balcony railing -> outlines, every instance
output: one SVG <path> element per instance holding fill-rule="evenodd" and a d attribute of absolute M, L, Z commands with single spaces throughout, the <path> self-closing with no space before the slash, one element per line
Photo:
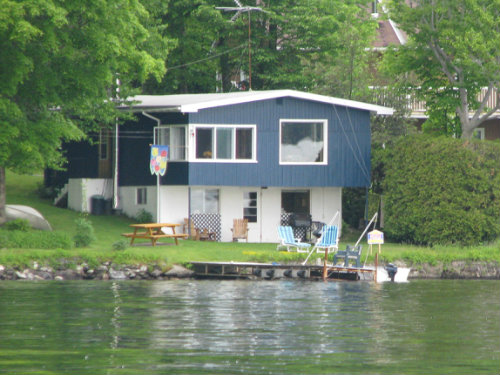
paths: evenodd
<path fill-rule="evenodd" d="M 406 101 L 407 105 L 406 109 L 410 112 L 412 118 L 426 118 L 426 102 L 422 100 L 418 100 L 416 96 L 416 92 L 409 92 L 408 94 L 404 95 L 399 94 L 399 98 L 389 89 L 377 89 L 373 88 L 375 93 L 373 100 L 379 105 L 392 106 L 397 101 L 403 102 Z M 490 109 L 495 107 L 498 102 L 497 89 L 494 89 L 491 94 L 485 107 Z M 478 95 L 478 101 L 482 101 L 486 95 L 488 89 L 483 87 Z M 495 113 L 500 117 L 500 109 Z"/>

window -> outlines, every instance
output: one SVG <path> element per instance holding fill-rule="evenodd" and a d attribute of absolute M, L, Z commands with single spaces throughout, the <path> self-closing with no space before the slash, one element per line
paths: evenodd
<path fill-rule="evenodd" d="M 244 194 L 243 215 L 244 219 L 247 219 L 249 223 L 253 223 L 257 222 L 257 192 L 245 192 Z"/>
<path fill-rule="evenodd" d="M 327 120 L 280 120 L 280 163 L 285 164 L 326 164 L 327 146 Z"/>
<path fill-rule="evenodd" d="M 484 140 L 485 138 L 485 129 L 483 128 L 476 128 L 473 132 L 473 138 L 481 140 Z"/>
<path fill-rule="evenodd" d="M 155 136 L 154 143 L 161 145 L 169 145 L 169 161 L 183 161 L 187 160 L 187 141 L 186 143 L 187 126 L 181 125 L 173 125 L 171 126 L 164 126 L 155 128 Z"/>
<path fill-rule="evenodd" d="M 281 203 L 282 211 L 287 213 L 310 214 L 310 191 L 306 190 L 304 191 L 282 191 L 281 198 Z"/>
<path fill-rule="evenodd" d="M 99 159 L 102 160 L 108 160 L 109 156 L 109 131 L 106 129 L 101 129 L 99 133 Z"/>
<path fill-rule="evenodd" d="M 219 125 L 197 125 L 194 132 L 195 136 L 195 159 L 200 161 L 205 160 L 228 162 L 251 161 L 255 160 L 256 141 L 255 140 L 256 127 L 252 125 L 224 126 Z"/>
<path fill-rule="evenodd" d="M 219 189 L 194 189 L 194 187 L 191 191 L 191 203 L 190 201 L 191 209 L 191 213 L 194 214 L 204 213 L 207 214 L 215 214 L 219 213 Z"/>
<path fill-rule="evenodd" d="M 137 188 L 136 193 L 136 204 L 140 205 L 144 205 L 147 204 L 147 188 L 143 187 L 141 188 Z"/>

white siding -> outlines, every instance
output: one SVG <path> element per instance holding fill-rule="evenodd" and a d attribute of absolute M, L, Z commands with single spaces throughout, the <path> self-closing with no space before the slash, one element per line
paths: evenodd
<path fill-rule="evenodd" d="M 244 192 L 257 192 L 257 207 L 258 217 L 256 223 L 249 223 L 249 242 L 260 242 L 275 243 L 279 241 L 277 229 L 280 223 L 281 209 L 281 194 L 282 188 L 274 187 L 265 188 L 257 187 L 233 187 L 201 186 L 196 188 L 219 189 L 219 206 L 222 226 L 221 239 L 224 243 L 232 241 L 232 223 L 234 218 L 243 218 Z M 169 222 L 182 224 L 188 216 L 189 208 L 189 190 L 187 186 L 162 186 L 160 202 L 161 207 L 160 218 L 162 222 Z M 329 223 L 337 211 L 341 211 L 341 188 L 336 187 L 310 188 L 312 220 Z M 125 215 L 133 217 L 143 208 L 151 213 L 156 221 L 156 186 L 148 186 L 148 205 L 137 205 L 135 199 L 136 187 L 124 187 L 120 189 L 120 207 Z"/>
<path fill-rule="evenodd" d="M 138 187 L 121 187 L 119 190 L 119 208 L 123 214 L 129 217 L 135 217 L 143 209 L 153 215 L 153 221 L 156 221 L 156 187 L 150 186 L 144 186 L 147 190 L 147 204 L 138 205 L 136 197 Z"/>
<path fill-rule="evenodd" d="M 68 208 L 80 212 L 91 212 L 91 198 L 95 195 L 102 195 L 106 199 L 112 199 L 112 194 L 113 184 L 111 179 L 90 179 L 84 178 L 82 179 L 69 179 L 68 184 Z"/>

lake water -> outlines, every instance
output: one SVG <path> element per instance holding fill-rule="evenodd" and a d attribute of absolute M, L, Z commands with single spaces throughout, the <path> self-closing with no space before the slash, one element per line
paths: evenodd
<path fill-rule="evenodd" d="M 500 281 L 421 280 L 403 284 L 363 282 L 247 281 L 181 280 L 177 281 L 119 282 L 0 282 L 0 374 L 500 374 Z"/>

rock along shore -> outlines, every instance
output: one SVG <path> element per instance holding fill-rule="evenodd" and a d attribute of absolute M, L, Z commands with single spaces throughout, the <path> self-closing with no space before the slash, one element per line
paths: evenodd
<path fill-rule="evenodd" d="M 39 266 L 36 262 L 32 267 L 21 269 L 4 267 L 0 264 L 0 280 L 29 280 L 33 281 L 40 280 L 166 280 L 174 278 L 188 278 L 193 276 L 193 272 L 183 267 L 175 265 L 171 268 L 167 270 L 162 270 L 158 265 L 118 265 L 106 262 L 96 267 L 90 267 L 84 263 L 74 267 L 54 269 L 48 266 Z"/>
<path fill-rule="evenodd" d="M 90 267 L 85 263 L 66 268 L 60 267 L 56 269 L 46 266 L 40 266 L 35 262 L 32 267 L 20 269 L 7 267 L 0 265 L 0 280 L 29 280 L 33 281 L 40 280 L 164 280 L 184 278 L 190 278 L 194 276 L 194 272 L 177 264 L 166 270 L 157 265 L 117 265 L 107 261 L 97 267 Z M 500 264 L 493 262 L 477 262 L 455 261 L 449 264 L 431 265 L 427 264 L 411 266 L 411 271 L 409 275 L 409 279 L 500 279 Z M 396 262 L 397 267 L 409 267 L 402 262 Z"/>

